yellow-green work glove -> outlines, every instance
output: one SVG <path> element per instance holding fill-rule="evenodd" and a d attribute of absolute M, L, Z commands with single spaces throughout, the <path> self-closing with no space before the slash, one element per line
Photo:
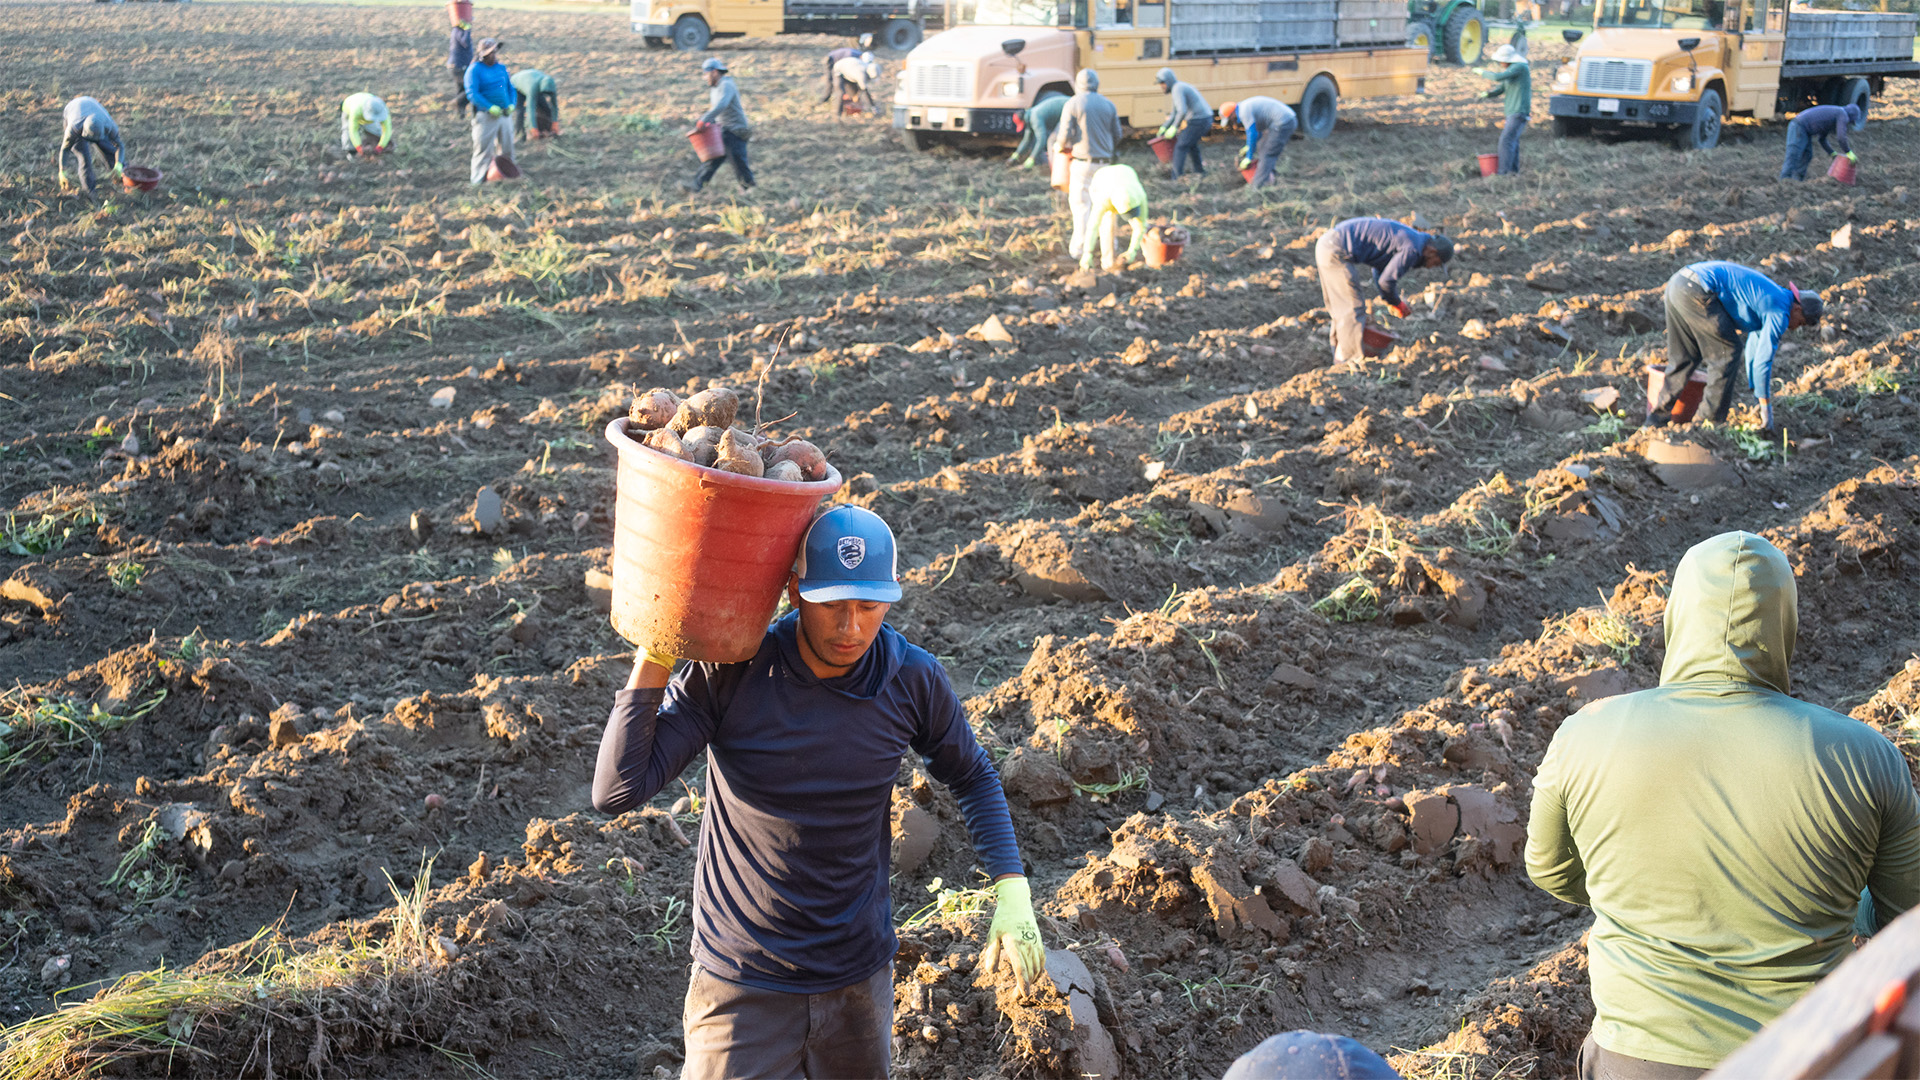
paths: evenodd
<path fill-rule="evenodd" d="M 636 651 L 636 661 L 651 663 L 671 672 L 678 658 L 668 654 L 654 651 L 642 645 Z"/>
<path fill-rule="evenodd" d="M 996 897 L 996 907 L 989 931 L 989 942 L 981 960 L 990 973 L 997 967 L 1000 957 L 1004 955 L 1013 971 L 1020 993 L 1025 994 L 1029 988 L 1046 970 L 1045 954 L 1031 902 L 1029 881 L 1024 877 L 1014 876 L 995 881 L 992 887 Z"/>
<path fill-rule="evenodd" d="M 1857 163 L 1857 158 L 1854 152 L 1850 151 L 1845 155 L 1851 163 L 1852 162 Z"/>
<path fill-rule="evenodd" d="M 504 115 L 504 110 L 498 106 L 491 106 L 488 110 L 491 115 L 497 117 Z"/>

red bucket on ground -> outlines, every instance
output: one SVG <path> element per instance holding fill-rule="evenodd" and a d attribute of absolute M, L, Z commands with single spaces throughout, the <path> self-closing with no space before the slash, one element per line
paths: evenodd
<path fill-rule="evenodd" d="M 1693 419 L 1703 399 L 1704 387 L 1708 377 L 1702 372 L 1696 369 L 1690 376 L 1680 395 L 1670 406 L 1669 417 L 1672 423 L 1685 423 Z M 1650 415 L 1652 402 L 1657 401 L 1664 386 L 1667 364 L 1648 364 L 1646 368 L 1648 401 Z"/>
<path fill-rule="evenodd" d="M 614 629 L 630 642 L 666 654 L 715 663 L 742 662 L 757 652 L 797 557 L 799 547 L 821 501 L 839 489 L 842 476 L 829 465 L 827 479 L 809 484 L 744 476 L 686 462 L 643 446 L 628 434 L 624 416 L 609 423 L 605 435 L 618 451 L 611 620 Z"/>
<path fill-rule="evenodd" d="M 1063 150 L 1050 156 L 1050 185 L 1053 189 L 1065 191 L 1069 186 L 1071 155 L 1068 151 Z"/>
<path fill-rule="evenodd" d="M 1850 185 L 1857 185 L 1857 166 L 1854 161 L 1842 155 L 1836 155 L 1832 160 L 1827 172 L 1828 176 L 1843 184 Z"/>
<path fill-rule="evenodd" d="M 695 129 L 688 133 L 688 137 L 699 159 L 703 162 L 713 161 L 726 156 L 721 130 L 717 125 L 710 124 Z"/>
<path fill-rule="evenodd" d="M 1389 352 L 1400 340 L 1399 335 L 1387 329 L 1369 323 L 1362 326 L 1362 354 L 1369 358 L 1377 358 Z"/>
<path fill-rule="evenodd" d="M 1174 141 L 1157 135 L 1146 143 L 1161 163 L 1168 164 L 1172 162 L 1174 151 Z"/>
<path fill-rule="evenodd" d="M 1241 169 L 1241 174 L 1247 184 L 1251 185 L 1254 181 L 1258 171 L 1257 166 L 1250 165 Z"/>
<path fill-rule="evenodd" d="M 1149 268 L 1159 268 L 1179 259 L 1190 240 L 1189 230 L 1179 226 L 1156 226 L 1148 232 L 1143 244 L 1144 261 Z"/>
<path fill-rule="evenodd" d="M 122 175 L 122 184 L 130 190 L 152 191 L 159 185 L 164 175 L 160 170 L 148 167 L 133 166 L 124 168 Z"/>
<path fill-rule="evenodd" d="M 522 174 L 517 165 L 512 159 L 504 156 L 496 156 L 490 165 L 486 178 L 491 181 L 506 181 L 520 178 Z"/>
<path fill-rule="evenodd" d="M 1497 176 L 1499 160 L 1497 152 L 1494 154 L 1478 154 L 1478 161 L 1480 175 L 1484 178 Z"/>

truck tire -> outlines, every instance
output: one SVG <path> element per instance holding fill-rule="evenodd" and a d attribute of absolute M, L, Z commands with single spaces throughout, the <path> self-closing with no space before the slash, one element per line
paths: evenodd
<path fill-rule="evenodd" d="M 1584 118 L 1565 116 L 1556 116 L 1551 119 L 1554 136 L 1565 138 L 1585 136 L 1591 132 L 1591 123 Z"/>
<path fill-rule="evenodd" d="M 1408 47 L 1421 48 L 1432 54 L 1438 37 L 1432 24 L 1424 20 L 1409 21 L 1406 43 Z"/>
<path fill-rule="evenodd" d="M 901 142 L 910 153 L 925 153 L 931 151 L 938 143 L 938 137 L 932 133 L 908 128 L 900 130 Z"/>
<path fill-rule="evenodd" d="M 899 52 L 909 52 L 920 43 L 922 36 L 920 26 L 911 20 L 903 19 L 888 19 L 883 26 L 880 37 L 882 45 L 888 49 Z"/>
<path fill-rule="evenodd" d="M 674 24 L 672 34 L 672 46 L 679 51 L 698 51 L 706 48 L 712 36 L 708 25 L 699 15 L 689 14 L 681 16 Z"/>
<path fill-rule="evenodd" d="M 1485 26 L 1479 11 L 1470 5 L 1461 5 L 1447 21 L 1444 32 L 1445 59 L 1455 64 L 1470 65 L 1480 62 L 1486 38 Z"/>
<path fill-rule="evenodd" d="M 1325 73 L 1314 77 L 1308 84 L 1302 95 L 1297 111 L 1299 119 L 1299 133 L 1313 139 L 1325 139 L 1331 135 L 1337 121 L 1337 93 L 1333 82 Z"/>
<path fill-rule="evenodd" d="M 1721 100 L 1719 93 L 1712 88 L 1703 91 L 1699 100 L 1699 110 L 1693 123 L 1679 129 L 1674 136 L 1674 142 L 1677 148 L 1684 150 L 1703 150 L 1715 147 L 1720 136 L 1722 123 Z"/>
<path fill-rule="evenodd" d="M 1871 87 L 1866 78 L 1852 77 L 1844 81 L 1833 103 L 1841 106 L 1856 105 L 1860 108 L 1861 118 L 1860 123 L 1853 125 L 1850 130 L 1858 131 L 1863 128 L 1870 109 L 1872 96 Z"/>

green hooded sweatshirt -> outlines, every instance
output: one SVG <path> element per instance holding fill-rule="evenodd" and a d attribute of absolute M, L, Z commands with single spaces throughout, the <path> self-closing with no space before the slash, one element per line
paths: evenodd
<path fill-rule="evenodd" d="M 1771 543 L 1748 532 L 1729 532 L 1695 545 L 1679 563 L 1665 616 L 1666 654 L 1659 688 L 1598 701 L 1567 720 L 1556 733 L 1535 779 L 1527 851 L 1528 875 L 1555 898 L 1592 907 L 1596 919 L 1588 944 L 1595 1041 L 1614 1053 L 1676 1065 L 1711 1068 L 1843 960 L 1867 888 L 1877 929 L 1920 901 L 1920 806 L 1901 753 L 1878 732 L 1845 716 L 1789 697 L 1788 666 L 1797 633 L 1796 586 L 1789 563 Z"/>

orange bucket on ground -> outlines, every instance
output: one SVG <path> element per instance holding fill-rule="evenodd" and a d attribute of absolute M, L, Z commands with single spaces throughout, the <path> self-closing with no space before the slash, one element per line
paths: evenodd
<path fill-rule="evenodd" d="M 1250 185 L 1253 183 L 1257 174 L 1257 166 L 1250 165 L 1240 170 L 1245 182 Z"/>
<path fill-rule="evenodd" d="M 1158 268 L 1178 260 L 1190 240 L 1190 234 L 1183 226 L 1155 226 L 1147 233 L 1143 245 L 1144 261 L 1149 268 Z"/>
<path fill-rule="evenodd" d="M 1174 151 L 1174 141 L 1161 136 L 1157 136 L 1148 140 L 1147 144 L 1161 163 L 1168 164 L 1172 162 Z"/>
<path fill-rule="evenodd" d="M 716 160 L 725 156 L 725 149 L 721 129 L 716 125 L 711 124 L 695 129 L 688 133 L 688 137 L 700 161 L 705 162 Z"/>
<path fill-rule="evenodd" d="M 456 26 L 463 22 L 471 23 L 473 14 L 473 3 L 469 0 L 448 0 L 447 11 L 451 25 Z"/>
<path fill-rule="evenodd" d="M 488 181 L 506 181 L 520 178 L 522 174 L 517 165 L 512 159 L 504 156 L 496 156 L 490 164 L 487 176 Z"/>
<path fill-rule="evenodd" d="M 1362 353 L 1369 358 L 1377 358 L 1384 355 L 1394 347 L 1400 339 L 1396 333 L 1370 323 L 1365 323 L 1362 327 Z"/>
<path fill-rule="evenodd" d="M 160 170 L 147 167 L 134 166 L 124 168 L 122 175 L 122 184 L 130 190 L 151 191 L 158 186 L 164 175 Z"/>
<path fill-rule="evenodd" d="M 1497 176 L 1499 160 L 1497 152 L 1494 154 L 1478 154 L 1478 161 L 1480 175 L 1484 178 Z"/>
<path fill-rule="evenodd" d="M 1690 376 L 1679 397 L 1672 404 L 1669 412 L 1670 422 L 1685 423 L 1693 419 L 1703 399 L 1704 387 L 1708 379 L 1704 373 L 1696 369 Z M 1646 368 L 1647 382 L 1647 394 L 1650 415 L 1652 403 L 1657 400 L 1664 386 L 1667 364 L 1648 364 Z"/>
<path fill-rule="evenodd" d="M 622 416 L 609 423 L 605 435 L 618 451 L 612 573 L 611 625 L 628 641 L 655 651 L 699 661 L 726 663 L 748 660 L 758 651 L 820 502 L 838 491 L 843 479 L 830 465 L 826 479 L 806 484 L 751 477 L 696 465 L 645 447 L 627 433 L 628 420 Z"/>
<path fill-rule="evenodd" d="M 1050 155 L 1050 186 L 1054 189 L 1063 191 L 1067 190 L 1070 180 L 1070 173 L 1071 153 L 1065 150 Z"/>
<path fill-rule="evenodd" d="M 1857 164 L 1843 155 L 1835 155 L 1827 171 L 1828 176 L 1843 184 L 1850 185 L 1857 185 Z"/>

